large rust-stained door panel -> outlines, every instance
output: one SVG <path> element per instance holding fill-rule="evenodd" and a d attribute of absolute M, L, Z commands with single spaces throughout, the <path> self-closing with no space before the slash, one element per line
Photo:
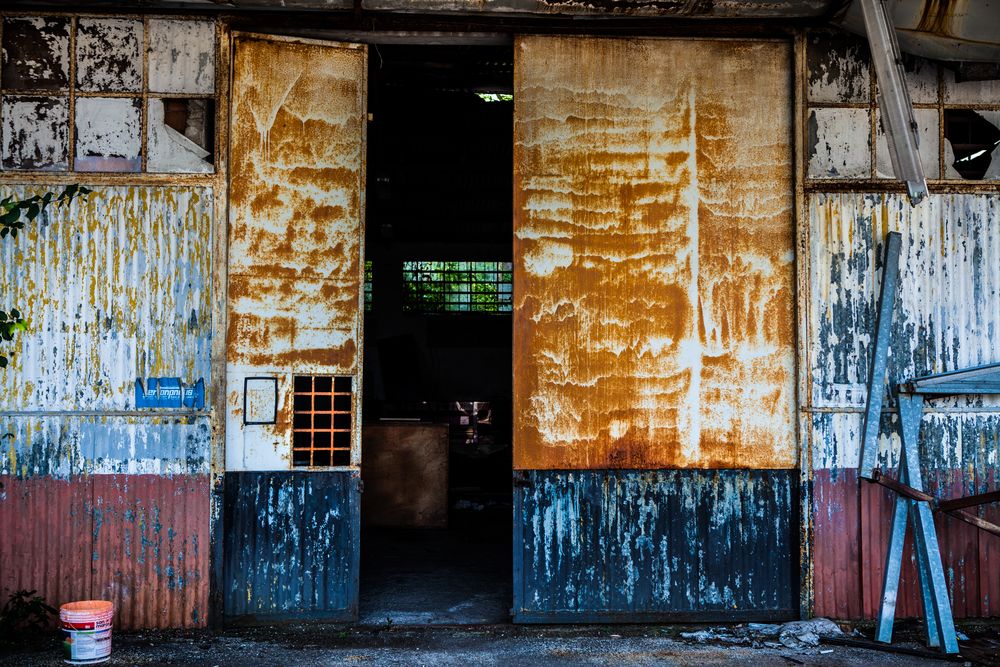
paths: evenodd
<path fill-rule="evenodd" d="M 234 36 L 231 136 L 227 373 L 229 411 L 227 469 L 291 469 L 292 376 L 298 374 L 352 376 L 356 405 L 360 406 L 363 260 L 363 204 L 365 168 L 367 58 L 365 46 L 245 34 Z M 278 423 L 249 429 L 243 426 L 243 379 L 256 376 L 278 376 Z M 360 428 L 355 428 L 352 464 L 359 465 Z M 355 408 L 354 421 L 359 424 L 359 407 Z"/>
<path fill-rule="evenodd" d="M 367 111 L 367 54 L 364 46 L 237 33 L 233 41 L 227 363 L 227 443 L 224 512 L 224 605 L 228 618 L 353 620 L 357 617 L 360 514 L 359 495 L 364 194 Z M 332 407 L 334 393 L 349 397 L 349 425 L 340 423 L 347 409 Z M 339 411 L 333 427 L 331 411 Z"/>
<path fill-rule="evenodd" d="M 514 334 L 515 467 L 523 469 L 690 468 L 792 468 L 796 466 L 791 117 L 791 45 L 776 41 L 629 39 L 531 36 L 517 39 L 515 78 L 515 260 Z"/>

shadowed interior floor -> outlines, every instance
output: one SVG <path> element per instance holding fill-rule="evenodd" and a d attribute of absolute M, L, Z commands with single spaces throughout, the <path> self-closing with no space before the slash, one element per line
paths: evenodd
<path fill-rule="evenodd" d="M 367 625 L 486 624 L 509 622 L 512 601 L 511 510 L 508 506 L 492 509 L 453 512 L 449 530 L 368 528 L 363 532 L 360 580 L 360 622 Z"/>

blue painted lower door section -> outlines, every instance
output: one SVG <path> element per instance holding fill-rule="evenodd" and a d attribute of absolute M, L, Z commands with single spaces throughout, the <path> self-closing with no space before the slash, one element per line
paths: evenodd
<path fill-rule="evenodd" d="M 311 472 L 226 472 L 223 524 L 224 571 L 223 584 L 225 615 L 231 621 L 314 619 L 348 621 L 357 619 L 359 559 L 359 474 L 355 471 Z"/>
<path fill-rule="evenodd" d="M 630 470 L 552 471 L 519 471 L 515 480 L 514 555 L 514 621 L 523 623 L 604 622 L 650 622 L 680 620 L 786 620 L 798 617 L 798 470 Z"/>

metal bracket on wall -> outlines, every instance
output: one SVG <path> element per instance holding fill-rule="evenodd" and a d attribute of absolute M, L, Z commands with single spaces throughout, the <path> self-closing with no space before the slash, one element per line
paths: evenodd
<path fill-rule="evenodd" d="M 878 83 L 878 98 L 882 125 L 886 133 L 892 165 L 897 178 L 905 182 L 911 204 L 916 205 L 929 193 L 918 151 L 919 143 L 918 127 L 914 117 L 912 103 L 906 81 L 894 28 L 884 5 L 884 0 L 859 0 Z"/>

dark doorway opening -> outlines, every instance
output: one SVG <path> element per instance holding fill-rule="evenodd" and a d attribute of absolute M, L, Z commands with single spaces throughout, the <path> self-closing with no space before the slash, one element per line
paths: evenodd
<path fill-rule="evenodd" d="M 511 389 L 512 348 L 511 327 L 513 55 L 511 47 L 374 45 L 369 50 L 368 172 L 365 257 L 369 284 L 366 292 L 362 466 L 362 524 L 359 616 L 363 624 L 476 624 L 508 621 L 512 596 Z"/>

